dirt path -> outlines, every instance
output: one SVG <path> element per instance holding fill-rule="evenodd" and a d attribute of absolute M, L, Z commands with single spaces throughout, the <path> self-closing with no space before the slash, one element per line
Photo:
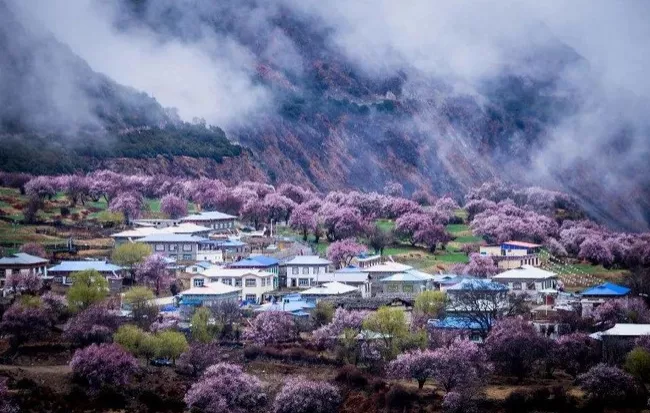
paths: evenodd
<path fill-rule="evenodd" d="M 69 365 L 40 366 L 8 365 L 4 365 L 0 364 L 0 371 L 13 371 L 33 373 L 40 374 L 66 374 L 71 372 Z"/>

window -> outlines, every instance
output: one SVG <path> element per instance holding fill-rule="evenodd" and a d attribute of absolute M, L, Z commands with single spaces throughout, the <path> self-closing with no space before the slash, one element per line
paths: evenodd
<path fill-rule="evenodd" d="M 200 278 L 201 279 L 194 279 L 193 282 L 194 287 L 203 287 L 204 285 L 204 279 Z"/>
<path fill-rule="evenodd" d="M 309 286 L 309 279 L 307 278 L 299 278 L 298 281 L 298 285 L 301 286 Z"/>
<path fill-rule="evenodd" d="M 242 281 L 239 277 L 238 279 L 235 279 L 235 286 L 237 287 L 241 287 L 242 285 Z"/>
<path fill-rule="evenodd" d="M 177 259 L 177 255 L 175 254 L 169 254 L 169 258 L 175 260 Z"/>
<path fill-rule="evenodd" d="M 309 274 L 309 267 L 303 267 L 302 272 L 303 275 Z"/>
<path fill-rule="evenodd" d="M 264 287 L 266 286 L 266 278 L 262 278 L 261 281 L 261 286 Z"/>
<path fill-rule="evenodd" d="M 522 284 L 519 282 L 514 282 L 512 285 L 512 289 L 515 290 L 521 290 L 522 288 Z"/>
<path fill-rule="evenodd" d="M 532 290 L 532 291 L 536 290 L 536 286 L 534 282 L 530 282 L 532 283 L 527 283 L 527 288 L 528 290 Z"/>
<path fill-rule="evenodd" d="M 394 283 L 391 283 L 387 284 L 387 291 L 390 292 L 397 292 L 399 291 L 398 284 Z"/>
<path fill-rule="evenodd" d="M 192 251 L 193 247 L 192 249 L 192 244 L 183 244 L 182 248 L 184 252 L 185 251 Z"/>
<path fill-rule="evenodd" d="M 319 274 L 320 270 L 320 268 L 318 267 L 313 267 L 313 274 Z"/>
<path fill-rule="evenodd" d="M 249 301 L 256 301 L 257 298 L 255 294 L 247 294 L 245 297 L 246 300 Z"/>
<path fill-rule="evenodd" d="M 299 274 L 299 268 L 297 267 L 292 267 L 292 274 L 295 275 Z"/>
<path fill-rule="evenodd" d="M 183 254 L 183 260 L 189 261 L 187 260 L 192 260 L 192 255 L 190 254 Z"/>
<path fill-rule="evenodd" d="M 165 249 L 165 248 L 164 244 L 156 244 L 155 247 L 155 251 L 164 251 Z"/>
<path fill-rule="evenodd" d="M 227 285 L 232 285 L 232 279 L 230 278 L 224 278 L 223 277 L 222 282 Z"/>
<path fill-rule="evenodd" d="M 198 273 L 198 267 L 194 266 L 196 267 L 192 267 L 192 272 L 196 273 L 197 271 Z"/>
<path fill-rule="evenodd" d="M 402 291 L 406 293 L 412 293 L 414 290 L 413 284 L 404 284 L 402 287 Z"/>
<path fill-rule="evenodd" d="M 245 281 L 245 286 L 248 287 L 255 287 L 257 286 L 256 279 L 247 278 Z"/>
<path fill-rule="evenodd" d="M 177 251 L 178 249 L 178 245 L 174 244 L 169 244 L 168 248 L 170 252 L 171 251 Z"/>

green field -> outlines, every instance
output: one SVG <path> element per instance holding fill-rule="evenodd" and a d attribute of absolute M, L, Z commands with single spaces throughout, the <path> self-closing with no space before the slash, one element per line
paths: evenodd
<path fill-rule="evenodd" d="M 384 219 L 380 219 L 376 221 L 375 220 L 376 225 L 382 230 L 388 232 L 393 230 L 395 226 L 395 224 L 393 220 Z"/>

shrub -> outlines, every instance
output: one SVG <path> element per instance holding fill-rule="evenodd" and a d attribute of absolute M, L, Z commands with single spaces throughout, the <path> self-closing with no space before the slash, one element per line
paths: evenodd
<path fill-rule="evenodd" d="M 578 377 L 578 382 L 580 386 L 587 394 L 591 398 L 609 404 L 615 404 L 626 400 L 627 397 L 636 393 L 636 388 L 634 378 L 629 374 L 616 367 L 610 366 L 602 363 L 593 367 L 587 372 Z"/>
<path fill-rule="evenodd" d="M 182 353 L 186 352 L 189 348 L 187 340 L 183 334 L 179 332 L 169 331 L 163 331 L 155 335 L 158 341 L 158 352 L 156 355 L 159 357 L 170 359 L 175 363 L 176 359 L 180 357 Z"/>
<path fill-rule="evenodd" d="M 414 401 L 418 399 L 418 395 L 415 393 L 400 385 L 393 385 L 386 393 L 384 397 L 385 405 L 390 409 L 394 409 L 398 411 L 406 411 L 412 405 Z"/>
<path fill-rule="evenodd" d="M 108 295 L 109 291 L 108 282 L 102 274 L 95 270 L 86 270 L 71 274 L 72 281 L 72 285 L 67 292 L 67 298 L 70 308 L 74 311 L 86 309 L 93 304 L 102 300 Z"/>
<path fill-rule="evenodd" d="M 179 359 L 179 365 L 184 368 L 188 369 L 192 375 L 197 376 L 210 366 L 216 364 L 219 359 L 219 346 L 215 343 L 210 343 L 206 344 L 196 343 L 191 345 L 189 349 L 182 354 Z"/>
<path fill-rule="evenodd" d="M 93 344 L 88 347 L 76 351 L 70 364 L 74 376 L 86 382 L 94 389 L 98 389 L 104 386 L 123 386 L 127 384 L 133 373 L 137 370 L 138 366 L 136 359 L 125 351 L 123 348 L 116 344 Z"/>
<path fill-rule="evenodd" d="M 21 344 L 30 340 L 42 338 L 49 332 L 52 326 L 52 319 L 48 309 L 41 301 L 38 297 L 30 297 L 30 299 L 22 299 L 13 304 L 4 312 L 0 326 L 1 333 L 10 335 L 10 343 L 14 348 Z"/>
<path fill-rule="evenodd" d="M 5 378 L 0 378 L 0 413 L 16 413 L 19 411 L 17 406 L 12 402 L 8 394 L 7 379 Z"/>
<path fill-rule="evenodd" d="M 368 380 L 362 371 L 355 366 L 351 365 L 347 365 L 338 370 L 335 381 L 339 383 L 344 384 L 350 387 L 363 388 L 368 385 Z"/>
<path fill-rule="evenodd" d="M 297 336 L 297 330 L 295 322 L 292 315 L 288 313 L 280 311 L 268 311 L 259 314 L 255 317 L 250 326 L 245 329 L 244 334 L 244 338 L 250 340 L 259 345 L 264 345 L 285 342 L 295 340 Z"/>
<path fill-rule="evenodd" d="M 110 341 L 111 336 L 117 329 L 119 325 L 119 320 L 117 316 L 109 310 L 106 304 L 100 303 L 92 306 L 82 311 L 74 317 L 70 319 L 64 328 L 64 337 L 72 342 L 79 344 L 100 343 Z"/>
<path fill-rule="evenodd" d="M 624 366 L 626 371 L 644 382 L 648 382 L 650 379 L 650 353 L 646 349 L 639 347 L 635 347 L 626 357 Z"/>
<path fill-rule="evenodd" d="M 259 408 L 266 403 L 266 395 L 263 390 L 261 381 L 255 377 L 244 373 L 239 366 L 226 363 L 219 363 L 208 368 L 200 380 L 191 386 L 187 392 L 184 399 L 188 407 L 201 409 L 205 412 L 215 413 L 220 412 L 245 413 Z"/>
<path fill-rule="evenodd" d="M 276 397 L 273 406 L 274 413 L 327 413 L 337 411 L 341 401 L 338 389 L 330 384 L 323 382 L 310 381 L 301 376 L 288 379 Z"/>

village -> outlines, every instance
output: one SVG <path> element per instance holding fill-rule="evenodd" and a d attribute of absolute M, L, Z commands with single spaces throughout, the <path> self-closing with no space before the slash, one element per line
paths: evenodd
<path fill-rule="evenodd" d="M 634 408 L 645 405 L 645 382 L 650 376 L 650 312 L 643 300 L 648 295 L 625 283 L 623 266 L 633 261 L 632 254 L 602 259 L 602 250 L 588 256 L 590 240 L 598 234 L 595 225 L 586 222 L 563 230 L 529 202 L 516 207 L 510 200 L 489 199 L 490 186 L 475 191 L 462 208 L 449 197 L 408 200 L 396 184 L 387 189 L 376 212 L 367 207 L 380 195 L 330 193 L 321 201 L 306 190 L 286 186 L 280 189 L 252 184 L 237 189 L 246 196 L 269 201 L 254 208 L 245 200 L 223 212 L 228 202 L 213 202 L 204 195 L 211 190 L 203 181 L 189 183 L 192 212 L 183 196 L 163 195 L 159 213 L 142 213 L 123 199 L 135 192 L 112 194 L 108 210 L 121 215 L 120 224 L 100 228 L 106 240 L 101 249 L 89 250 L 70 237 L 64 246 L 27 242 L 0 257 L 0 286 L 5 304 L 0 331 L 6 344 L 0 374 L 13 371 L 16 360 L 36 360 L 27 356 L 31 345 L 49 340 L 65 343 L 74 378 L 89 389 L 119 391 L 143 360 L 145 369 L 167 369 L 188 375 L 167 411 L 184 411 L 184 404 L 199 411 L 265 411 L 268 388 L 230 360 L 273 360 L 300 365 L 350 366 L 345 380 L 367 380 L 373 375 L 407 385 L 383 385 L 384 400 L 367 411 L 418 406 L 435 411 L 470 411 L 478 406 L 490 411 L 526 411 L 542 403 L 541 411 L 592 409 L 596 405 Z M 362 389 L 347 382 L 337 386 L 315 382 L 301 366 L 302 382 L 275 385 L 274 411 L 346 411 Z M 330 404 L 291 409 L 277 405 L 294 403 L 295 391 L 304 388 L 306 399 L 312 391 L 330 394 Z M 484 231 L 489 218 L 502 214 L 512 227 L 537 219 L 535 228 Z M 553 232 L 574 236 L 579 230 L 590 231 L 572 252 L 549 235 Z M 552 382 L 553 370 L 564 371 L 551 392 L 522 386 L 527 379 Z M 232 374 L 241 376 L 247 390 L 230 388 L 214 377 Z M 44 182 L 37 183 L 44 212 L 51 201 L 43 193 Z M 648 240 L 642 236 L 629 239 L 629 251 Z M 124 374 L 88 372 L 97 369 L 122 369 Z M 539 236 L 539 222 L 556 225 Z M 250 393 L 237 399 L 232 392 L 258 393 L 256 403 Z M 14 390 L 15 399 L 25 396 L 23 390 Z M 510 388 L 495 397 L 495 389 Z M 606 396 L 599 389 L 612 385 Z"/>

